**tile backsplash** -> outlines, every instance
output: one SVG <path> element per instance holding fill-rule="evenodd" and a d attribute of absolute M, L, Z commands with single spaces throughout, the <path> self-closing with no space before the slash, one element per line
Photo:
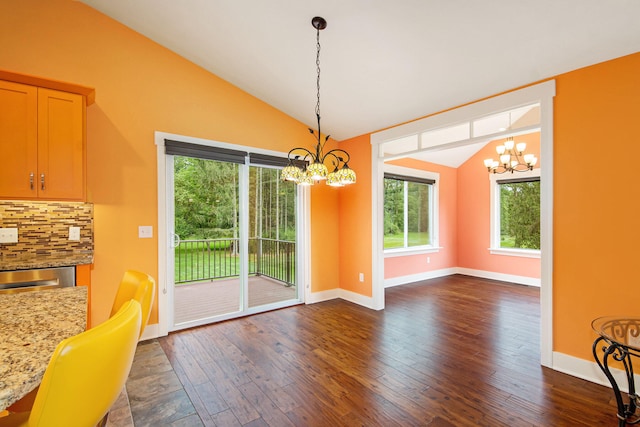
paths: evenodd
<path fill-rule="evenodd" d="M 50 255 L 54 256 L 75 253 L 93 253 L 93 205 L 88 203 L 72 202 L 4 201 L 0 201 L 0 228 L 18 228 L 18 243 L 0 243 L 0 254 L 3 258 L 12 257 L 21 257 L 33 255 Z M 80 227 L 80 241 L 69 240 L 69 226 Z"/>

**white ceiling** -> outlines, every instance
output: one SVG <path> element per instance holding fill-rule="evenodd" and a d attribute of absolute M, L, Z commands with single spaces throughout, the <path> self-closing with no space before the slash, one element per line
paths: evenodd
<path fill-rule="evenodd" d="M 640 51 L 640 0 L 393 0 L 153 0 L 81 0 L 86 4 L 135 30 L 313 128 L 317 127 L 315 118 L 316 88 L 316 31 L 310 23 L 313 16 L 323 16 L 329 24 L 320 34 L 321 50 L 321 103 L 322 129 L 338 141 L 408 121 L 572 70 L 617 57 Z"/>

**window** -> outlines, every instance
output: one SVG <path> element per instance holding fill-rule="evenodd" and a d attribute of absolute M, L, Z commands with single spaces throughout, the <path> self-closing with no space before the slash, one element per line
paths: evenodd
<path fill-rule="evenodd" d="M 384 177 L 384 247 L 385 251 L 391 250 L 400 251 L 420 249 L 424 249 L 435 246 L 436 241 L 434 208 L 436 199 L 436 174 L 404 168 L 394 167 L 394 172 L 385 172 Z M 389 171 L 392 167 L 385 167 Z"/>
<path fill-rule="evenodd" d="M 492 185 L 492 230 L 491 249 L 492 253 L 538 257 L 540 253 L 540 169 L 512 176 L 506 177 L 491 175 Z"/>

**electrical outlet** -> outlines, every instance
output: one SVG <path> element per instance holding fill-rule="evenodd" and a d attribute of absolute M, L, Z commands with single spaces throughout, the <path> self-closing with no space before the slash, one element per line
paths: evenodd
<path fill-rule="evenodd" d="M 71 241 L 79 241 L 80 239 L 80 227 L 72 226 L 69 227 L 69 231 L 68 240 Z"/>
<path fill-rule="evenodd" d="M 18 241 L 18 229 L 16 228 L 0 228 L 0 243 L 17 243 Z"/>
<path fill-rule="evenodd" d="M 364 273 L 359 273 L 359 280 L 360 282 L 364 282 Z"/>
<path fill-rule="evenodd" d="M 138 237 L 141 238 L 152 238 L 153 236 L 153 227 L 151 226 L 139 226 L 139 230 Z"/>

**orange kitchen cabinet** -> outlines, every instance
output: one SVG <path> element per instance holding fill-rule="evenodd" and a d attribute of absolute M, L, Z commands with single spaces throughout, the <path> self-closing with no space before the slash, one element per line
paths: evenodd
<path fill-rule="evenodd" d="M 30 188 L 30 171 L 37 172 L 37 87 L 10 82 L 0 81 L 0 156 L 2 163 L 0 170 L 0 197 L 25 198 L 31 198 L 38 194 Z M 35 175 L 33 178 L 35 186 Z"/>
<path fill-rule="evenodd" d="M 85 149 L 85 137 L 86 107 L 83 95 L 0 80 L 0 157 L 4 166 L 0 169 L 0 198 L 15 199 L 71 200 L 81 201 L 85 199 L 86 166 Z"/>

